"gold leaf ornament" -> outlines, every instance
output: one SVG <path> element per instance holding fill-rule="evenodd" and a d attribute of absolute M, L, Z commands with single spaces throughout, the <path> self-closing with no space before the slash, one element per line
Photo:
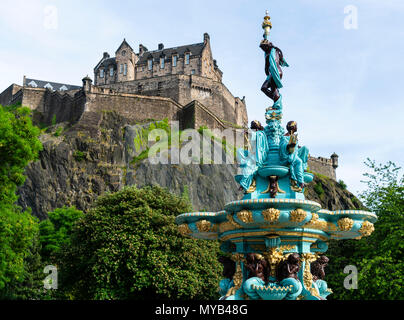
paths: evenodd
<path fill-rule="evenodd" d="M 254 222 L 252 215 L 252 212 L 247 210 L 241 210 L 241 211 L 237 213 L 237 218 L 244 223 L 250 223 Z"/>
<path fill-rule="evenodd" d="M 206 220 L 201 220 L 196 223 L 196 226 L 199 232 L 208 232 L 210 231 L 212 226 L 211 222 L 210 222 Z"/>
<path fill-rule="evenodd" d="M 189 227 L 188 224 L 182 224 L 178 226 L 178 231 L 179 231 L 181 235 L 185 236 L 189 236 L 192 232 Z"/>
<path fill-rule="evenodd" d="M 280 210 L 274 208 L 270 208 L 262 211 L 262 214 L 265 220 L 271 223 L 278 221 L 280 214 Z"/>
<path fill-rule="evenodd" d="M 290 212 L 290 221 L 297 223 L 299 223 L 303 221 L 306 217 L 307 216 L 307 212 L 302 209 L 299 208 Z"/>
<path fill-rule="evenodd" d="M 340 220 L 339 218 L 337 225 L 338 223 L 338 228 L 342 231 L 350 231 L 352 229 L 354 222 L 352 219 L 348 218 L 341 218 Z"/>
<path fill-rule="evenodd" d="M 368 236 L 373 233 L 374 229 L 374 225 L 368 221 L 364 221 L 360 229 L 358 230 L 361 235 L 364 236 Z"/>

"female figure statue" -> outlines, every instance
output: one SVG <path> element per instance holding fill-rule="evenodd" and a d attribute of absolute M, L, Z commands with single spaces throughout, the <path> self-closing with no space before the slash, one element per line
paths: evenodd
<path fill-rule="evenodd" d="M 281 165 L 289 165 L 290 169 L 291 183 L 291 189 L 296 192 L 301 192 L 305 186 L 304 181 L 304 172 L 307 168 L 307 163 L 309 151 L 307 147 L 300 147 L 296 148 L 298 141 L 296 131 L 297 133 L 297 123 L 294 121 L 289 121 L 287 124 L 287 132 L 282 138 L 279 151 L 280 155 Z"/>
<path fill-rule="evenodd" d="M 259 121 L 255 120 L 251 122 L 250 141 L 247 139 L 249 146 L 247 150 L 242 148 L 237 150 L 237 154 L 238 162 L 242 171 L 242 177 L 239 182 L 241 186 L 240 190 L 244 189 L 246 193 L 253 193 L 256 189 L 256 184 L 254 179 L 257 169 L 264 165 L 267 156 L 268 150 L 268 145 L 267 138 L 264 132 L 264 128 Z"/>

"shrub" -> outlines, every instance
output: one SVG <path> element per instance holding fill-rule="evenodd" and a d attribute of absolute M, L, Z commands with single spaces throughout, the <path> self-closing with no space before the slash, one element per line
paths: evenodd
<path fill-rule="evenodd" d="M 218 245 L 216 241 L 208 241 L 189 239 L 179 234 L 174 220 L 177 215 L 190 210 L 190 205 L 183 198 L 172 195 L 165 189 L 155 186 L 141 189 L 131 187 L 112 194 L 108 194 L 99 198 L 94 209 L 87 213 L 78 223 L 73 232 L 71 245 L 64 253 L 60 266 L 64 268 L 61 272 L 61 288 L 66 288 L 68 295 L 83 299 L 216 299 L 218 282 L 220 278 L 221 266 L 217 261 Z"/>

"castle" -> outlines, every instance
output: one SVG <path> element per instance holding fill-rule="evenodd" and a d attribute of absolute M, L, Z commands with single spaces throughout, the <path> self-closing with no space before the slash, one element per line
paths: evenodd
<path fill-rule="evenodd" d="M 150 51 L 141 43 L 137 54 L 125 39 L 117 49 L 113 58 L 106 51 L 94 69 L 94 83 L 87 75 L 82 81 L 82 86 L 77 86 L 33 79 L 24 77 L 22 86 L 14 83 L 0 94 L 0 104 L 4 105 L 21 104 L 33 110 L 33 118 L 35 123 L 45 126 L 63 122 L 67 122 L 91 133 L 101 118 L 104 111 L 114 111 L 132 122 L 142 122 L 154 119 L 178 120 L 181 129 L 207 127 L 212 129 L 243 128 L 248 127 L 248 119 L 245 98 L 235 97 L 222 82 L 222 72 L 212 54 L 209 35 L 205 32 L 202 42 L 165 49 L 163 44 L 159 44 L 157 50 Z M 330 159 L 309 157 L 309 167 L 313 170 L 335 179 L 335 170 L 338 165 L 335 156 Z"/>

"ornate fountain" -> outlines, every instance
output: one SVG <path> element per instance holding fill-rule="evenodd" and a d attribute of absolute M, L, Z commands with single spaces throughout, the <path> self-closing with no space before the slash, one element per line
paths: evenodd
<path fill-rule="evenodd" d="M 244 198 L 226 204 L 223 211 L 185 213 L 178 216 L 176 222 L 182 235 L 199 239 L 217 240 L 221 241 L 221 250 L 229 255 L 220 259 L 224 266 L 224 279 L 220 281 L 219 288 L 221 299 L 231 300 L 256 299 L 270 300 L 293 299 L 323 300 L 332 292 L 324 279 L 324 269 L 329 260 L 324 254 L 328 248 L 327 244 L 330 240 L 359 239 L 372 233 L 377 216 L 373 213 L 359 210 L 343 210 L 331 211 L 321 208 L 320 204 L 305 199 L 304 189 L 315 177 L 307 171 L 308 148 L 299 146 L 297 136 L 297 122 L 288 121 L 285 131 L 281 124 L 283 104 L 279 90 L 282 86 L 282 67 L 288 66 L 281 50 L 269 42 L 269 34 L 272 26 L 267 12 L 263 23 L 264 37 L 259 46 L 265 53 L 265 71 L 267 76 L 261 89 L 274 103 L 266 109 L 265 116 L 267 125 L 263 127 L 258 121 L 253 121 L 247 136 L 248 148 L 238 150 L 238 161 L 240 165 L 240 173 L 234 177 L 244 191 Z"/>

